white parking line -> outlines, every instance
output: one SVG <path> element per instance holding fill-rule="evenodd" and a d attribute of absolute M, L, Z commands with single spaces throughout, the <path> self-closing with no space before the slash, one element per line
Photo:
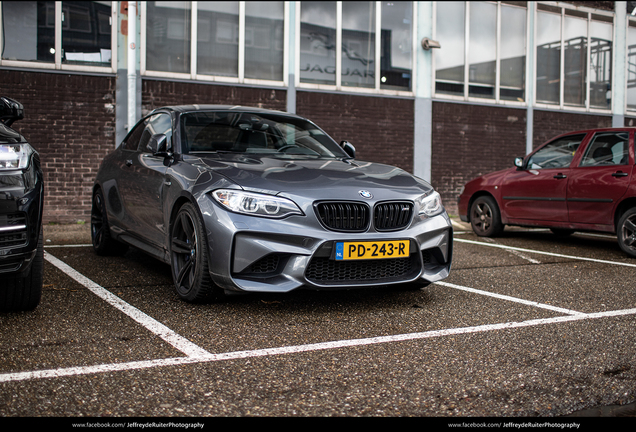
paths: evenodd
<path fill-rule="evenodd" d="M 519 322 L 510 322 L 396 335 L 358 339 L 344 340 L 310 344 L 213 354 L 199 347 L 127 303 L 50 254 L 45 253 L 45 259 L 62 271 L 100 297 L 184 353 L 187 357 L 181 357 L 120 363 L 96 365 L 0 374 L 0 382 L 19 381 L 120 371 L 210 362 L 298 353 L 415 340 L 464 334 L 494 331 L 603 318 L 632 315 L 636 315 L 636 308 L 587 314 L 508 296 L 483 291 L 444 282 L 436 282 L 440 285 L 537 307 L 567 314 L 568 315 L 544 319 L 536 319 Z M 464 242 L 475 243 L 487 246 L 510 248 L 499 245 L 464 240 Z M 623 263 L 608 262 L 615 265 Z M 584 258 L 572 257 L 579 260 Z M 524 250 L 530 252 L 540 252 Z"/>
<path fill-rule="evenodd" d="M 534 264 L 540 264 L 541 262 L 530 257 L 516 250 L 508 250 L 509 254 L 510 253 Z M 484 238 L 485 241 L 492 244 L 500 244 L 491 238 Z"/>
<path fill-rule="evenodd" d="M 209 353 L 152 318 L 129 304 L 75 270 L 60 260 L 46 252 L 44 253 L 45 259 L 76 281 L 104 300 L 112 306 L 121 311 L 142 325 L 147 329 L 190 357 L 195 356 L 207 355 Z"/>
<path fill-rule="evenodd" d="M 570 315 L 587 315 L 585 313 L 571 310 L 527 300 L 509 296 L 476 289 L 440 281 L 435 283 L 435 284 L 447 287 L 461 290 L 482 295 L 510 301 L 535 307 L 549 310 Z"/>
<path fill-rule="evenodd" d="M 32 379 L 51 378 L 99 373 L 181 365 L 279 355 L 380 344 L 416 340 L 454 335 L 504 330 L 593 319 L 632 315 L 636 315 L 636 308 L 588 314 L 582 314 L 563 316 L 545 319 L 537 319 L 518 322 L 511 322 L 423 332 L 388 336 L 338 341 L 245 351 L 240 351 L 216 354 L 207 354 L 196 357 L 173 358 L 144 361 L 45 370 L 13 373 L 0 374 L 0 382 L 19 381 Z"/>
<path fill-rule="evenodd" d="M 636 268 L 636 264 L 621 262 L 605 260 L 576 256 L 567 255 L 554 253 L 535 250 L 520 248 L 516 247 L 470 240 L 462 239 L 453 239 L 454 242 L 474 244 L 483 246 L 494 247 L 504 249 L 537 254 L 558 257 L 576 260 L 579 260 L 595 262 Z"/>

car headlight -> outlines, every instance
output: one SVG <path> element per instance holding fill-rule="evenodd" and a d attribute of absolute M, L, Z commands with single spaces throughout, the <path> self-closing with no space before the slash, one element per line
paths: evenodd
<path fill-rule="evenodd" d="M 227 209 L 233 212 L 250 215 L 273 218 L 282 218 L 293 214 L 302 215 L 303 213 L 294 202 L 285 198 L 270 195 L 227 189 L 220 189 L 212 192 L 213 198 L 220 204 Z"/>
<path fill-rule="evenodd" d="M 20 144 L 0 144 L 0 170 L 17 169 L 23 169 L 27 168 L 29 161 L 29 157 L 31 153 L 31 149 L 28 145 Z"/>
<path fill-rule="evenodd" d="M 418 215 L 423 216 L 431 217 L 443 212 L 442 201 L 440 195 L 435 190 L 431 194 L 427 195 L 423 195 L 417 199 L 417 203 L 419 204 L 419 208 Z"/>

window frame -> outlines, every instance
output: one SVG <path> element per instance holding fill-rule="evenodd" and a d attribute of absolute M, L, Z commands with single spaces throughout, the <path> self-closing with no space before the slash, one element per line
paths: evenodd
<path fill-rule="evenodd" d="M 417 64 L 415 52 L 421 48 L 417 39 L 417 15 L 418 1 L 412 1 L 412 49 L 411 90 L 381 89 L 381 67 L 382 1 L 376 1 L 375 8 L 376 12 L 375 21 L 375 49 L 374 53 L 375 63 L 375 78 L 374 87 L 359 87 L 343 85 L 342 80 L 342 5 L 342 1 L 336 1 L 336 51 L 335 55 L 336 65 L 335 75 L 336 79 L 335 85 L 331 84 L 306 83 L 300 81 L 300 61 L 301 7 L 301 1 L 296 1 L 295 15 L 295 31 L 296 37 L 294 42 L 295 56 L 295 84 L 296 88 L 352 93 L 388 95 L 412 97 L 415 93 L 417 71 L 416 73 Z"/>
<path fill-rule="evenodd" d="M 437 79 L 435 55 L 432 56 L 432 93 L 434 98 L 444 100 L 452 100 L 476 103 L 515 106 L 528 106 L 527 94 L 528 92 L 527 80 L 527 76 L 524 82 L 524 99 L 522 102 L 501 98 L 501 17 L 502 15 L 501 10 L 502 4 L 508 7 L 515 7 L 526 11 L 526 28 L 524 54 L 526 59 L 524 70 L 524 75 L 527 75 L 528 63 L 528 54 L 530 43 L 530 16 L 528 7 L 523 7 L 505 2 L 499 1 L 490 1 L 484 2 L 496 5 L 496 47 L 495 70 L 494 98 L 483 98 L 470 96 L 470 88 L 471 84 L 470 77 L 469 49 L 470 41 L 470 1 L 464 1 L 464 73 L 463 82 L 464 90 L 462 96 L 436 92 L 436 85 Z M 433 30 L 433 38 L 437 40 L 437 0 L 433 4 L 433 18 L 432 22 Z"/>
<path fill-rule="evenodd" d="M 140 74 L 143 76 L 163 78 L 182 79 L 190 81 L 214 82 L 266 86 L 287 87 L 289 71 L 289 51 L 287 42 L 289 38 L 289 2 L 283 1 L 283 77 L 282 81 L 247 78 L 245 76 L 246 11 L 246 1 L 239 1 L 238 52 L 238 77 L 203 74 L 197 73 L 198 47 L 198 1 L 190 1 L 191 10 L 190 49 L 190 73 L 184 73 L 169 72 L 148 70 L 146 66 L 147 26 L 147 2 L 141 2 L 140 55 Z"/>
<path fill-rule="evenodd" d="M 532 74 L 533 85 L 535 89 L 534 94 L 533 106 L 538 108 L 555 109 L 577 112 L 600 113 L 606 114 L 612 112 L 612 103 L 611 101 L 608 108 L 595 107 L 590 104 L 591 73 L 591 44 L 592 40 L 591 27 L 592 21 L 602 21 L 600 20 L 594 20 L 593 16 L 605 17 L 607 19 L 612 19 L 610 23 L 612 27 L 612 39 L 611 43 L 612 55 L 616 56 L 616 48 L 615 31 L 617 23 L 615 13 L 582 6 L 575 7 L 561 2 L 537 2 L 537 6 L 534 11 L 534 34 L 536 40 L 536 35 L 540 6 L 544 6 L 551 9 L 560 9 L 561 30 L 560 47 L 560 69 L 559 76 L 560 84 L 558 104 L 550 104 L 542 102 L 537 102 L 537 88 L 536 84 L 537 74 L 537 62 L 538 46 L 533 40 L 533 45 L 535 62 Z M 585 102 L 584 106 L 579 106 L 565 103 L 565 51 L 564 30 L 566 10 L 577 14 L 584 13 L 587 15 L 587 43 L 585 89 Z M 616 83 L 612 82 L 612 88 Z"/>
<path fill-rule="evenodd" d="M 118 30 L 118 1 L 111 1 L 111 12 L 110 16 L 111 32 L 111 58 L 110 62 L 111 66 L 96 66 L 67 64 L 62 61 L 62 35 L 63 27 L 62 18 L 63 10 L 62 5 L 63 1 L 55 1 L 55 51 L 54 62 L 49 62 L 18 60 L 8 60 L 0 58 L 0 67 L 6 67 L 27 68 L 82 72 L 97 73 L 116 73 L 117 65 L 117 58 L 118 46 L 117 42 Z M 2 20 L 0 20 L 0 44 L 4 43 L 3 37 Z M 0 0 L 0 16 L 2 16 L 2 3 Z"/>

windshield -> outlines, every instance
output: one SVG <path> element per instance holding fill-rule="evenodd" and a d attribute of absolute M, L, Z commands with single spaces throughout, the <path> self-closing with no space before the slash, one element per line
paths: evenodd
<path fill-rule="evenodd" d="M 306 120 L 281 116 L 274 114 L 235 112 L 192 112 L 181 115 L 181 141 L 183 153 L 220 152 L 255 153 L 298 155 L 333 158 L 342 158 L 348 156 L 337 143 L 322 131 Z"/>

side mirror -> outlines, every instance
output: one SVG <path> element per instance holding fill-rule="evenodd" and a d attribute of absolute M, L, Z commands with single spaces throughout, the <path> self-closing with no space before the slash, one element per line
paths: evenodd
<path fill-rule="evenodd" d="M 514 162 L 515 166 L 519 169 L 522 169 L 523 167 L 523 158 L 517 157 Z"/>
<path fill-rule="evenodd" d="M 24 110 L 22 104 L 14 100 L 7 97 L 0 97 L 0 121 L 9 127 L 14 121 L 24 119 Z"/>
<path fill-rule="evenodd" d="M 164 134 L 154 134 L 150 139 L 147 145 L 147 147 L 153 155 L 158 156 L 168 157 L 172 155 L 168 150 L 167 146 L 168 144 L 168 137 Z"/>
<path fill-rule="evenodd" d="M 355 148 L 350 142 L 346 141 L 342 141 L 341 140 L 340 145 L 343 149 L 350 157 L 355 158 Z"/>

